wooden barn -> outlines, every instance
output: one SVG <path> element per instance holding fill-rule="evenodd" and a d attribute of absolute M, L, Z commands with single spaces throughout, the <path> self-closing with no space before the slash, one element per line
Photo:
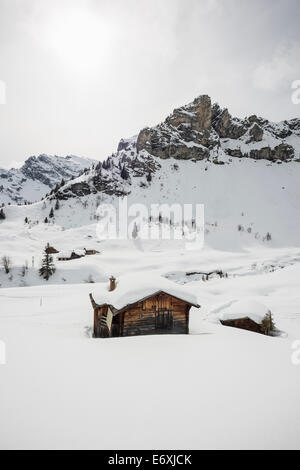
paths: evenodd
<path fill-rule="evenodd" d="M 95 300 L 91 293 L 90 297 L 94 311 L 94 337 L 99 338 L 165 334 L 189 334 L 189 325 L 190 309 L 193 307 L 200 308 L 195 299 L 190 296 L 167 287 L 157 288 L 157 286 L 149 286 L 145 289 L 137 289 L 133 291 L 124 292 L 124 288 L 120 294 L 118 294 L 118 285 L 114 291 L 115 279 L 111 278 L 111 294 L 107 297 L 103 303 Z"/>

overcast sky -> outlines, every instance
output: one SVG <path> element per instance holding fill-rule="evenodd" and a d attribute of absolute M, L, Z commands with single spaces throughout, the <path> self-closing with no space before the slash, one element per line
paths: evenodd
<path fill-rule="evenodd" d="M 103 159 L 115 150 L 120 138 L 133 136 L 143 127 L 159 123 L 175 108 L 191 101 L 200 94 L 208 94 L 235 115 L 242 117 L 255 113 L 275 121 L 300 116 L 300 105 L 291 104 L 291 83 L 300 78 L 300 0 L 0 0 L 0 98 L 6 83 L 6 104 L 0 104 L 0 166 L 7 167 L 16 166 L 29 156 L 44 153 L 62 155 L 72 154 Z"/>

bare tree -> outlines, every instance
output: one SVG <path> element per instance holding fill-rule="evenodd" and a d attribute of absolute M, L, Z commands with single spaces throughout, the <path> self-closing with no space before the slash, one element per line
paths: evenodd
<path fill-rule="evenodd" d="M 10 270 L 12 265 L 11 258 L 7 256 L 3 256 L 1 260 L 1 263 L 4 269 L 6 274 L 9 274 Z"/>

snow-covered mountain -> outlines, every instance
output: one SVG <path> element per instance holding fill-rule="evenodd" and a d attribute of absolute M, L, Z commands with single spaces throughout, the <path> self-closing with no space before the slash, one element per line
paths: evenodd
<path fill-rule="evenodd" d="M 37 157 L 33 156 L 27 159 L 23 166 L 19 169 L 4 170 L 0 168 L 0 203 L 24 204 L 26 202 L 34 202 L 40 200 L 51 190 L 64 179 L 66 181 L 79 176 L 83 170 L 91 167 L 95 162 L 94 160 L 72 156 L 63 157 L 57 156 L 43 155 Z"/>
<path fill-rule="evenodd" d="M 300 226 L 300 120 L 296 119 L 279 123 L 273 123 L 253 115 L 243 120 L 231 117 L 227 109 L 223 110 L 207 96 L 200 96 L 190 104 L 176 110 L 162 123 L 152 128 L 143 129 L 136 137 L 121 140 L 116 153 L 51 194 L 43 203 L 24 208 L 11 208 L 6 214 L 8 219 L 15 218 L 44 221 L 59 199 L 59 207 L 51 221 L 65 229 L 80 227 L 94 223 L 97 219 L 96 209 L 103 201 L 117 205 L 119 198 L 128 195 L 129 203 L 158 204 L 188 203 L 205 204 L 206 242 L 214 247 L 231 249 L 251 243 L 264 242 L 268 233 L 272 235 L 272 244 L 297 246 Z"/>
<path fill-rule="evenodd" d="M 192 103 L 175 110 L 163 123 L 151 128 L 145 128 L 136 136 L 130 139 L 122 139 L 119 144 L 117 152 L 111 156 L 103 163 L 98 165 L 96 171 L 91 171 L 86 177 L 68 185 L 59 192 L 58 197 L 66 199 L 74 195 L 79 196 L 100 192 L 110 195 L 120 196 L 134 191 L 136 178 L 144 177 L 149 181 L 154 174 L 160 169 L 163 160 L 191 161 L 195 163 L 200 161 L 219 165 L 230 164 L 237 159 L 250 159 L 254 161 L 263 160 L 267 162 L 279 164 L 293 162 L 300 162 L 300 119 L 295 119 L 278 123 L 274 123 L 254 115 L 242 120 L 231 116 L 227 109 L 221 109 L 218 104 L 212 104 L 210 97 L 204 95 L 195 99 Z"/>

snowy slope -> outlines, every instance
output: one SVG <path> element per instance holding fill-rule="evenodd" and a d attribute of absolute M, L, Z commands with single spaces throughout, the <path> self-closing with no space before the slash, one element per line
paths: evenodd
<path fill-rule="evenodd" d="M 40 200 L 53 188 L 64 179 L 66 181 L 72 178 L 78 177 L 84 169 L 91 167 L 95 161 L 90 159 L 73 156 L 62 157 L 45 155 L 41 155 L 37 157 L 30 157 L 20 169 L 12 169 L 10 170 L 0 169 L 0 204 L 14 203 L 23 204 L 26 202 L 34 202 Z"/>
<path fill-rule="evenodd" d="M 0 429 L 0 448 L 167 449 L 254 449 L 299 448 L 300 418 L 299 394 L 300 322 L 300 248 L 299 244 L 300 208 L 299 119 L 275 124 L 254 116 L 241 121 L 202 98 L 172 113 L 162 125 L 142 131 L 134 138 L 121 141 L 117 152 L 104 162 L 64 186 L 43 201 L 25 206 L 12 205 L 4 207 L 6 219 L 0 222 L 0 259 L 5 255 L 12 257 L 12 266 L 8 275 L 0 266 L 0 341 L 6 342 L 7 364 L 0 367 L 1 396 L 0 413 L 4 425 Z M 92 291 L 99 304 L 112 295 L 120 305 L 145 293 L 145 283 L 147 291 L 163 286 L 197 302 L 202 309 L 192 308 L 189 336 L 118 338 L 103 340 L 92 340 L 93 312 L 89 297 Z M 148 207 L 153 203 L 200 203 L 205 205 L 205 244 L 202 250 L 188 251 L 183 241 L 100 240 L 97 234 L 97 208 L 104 203 L 117 205 L 126 194 L 130 203 L 141 203 Z M 221 326 L 220 317 L 232 314 L 246 298 L 247 315 L 258 314 L 258 304 L 271 311 L 282 336 L 274 338 Z M 48 242 L 59 251 L 96 249 L 99 254 L 61 263 L 54 254 L 56 272 L 48 282 L 38 276 L 44 248 Z M 108 279 L 113 274 L 119 281 L 116 293 L 108 294 Z M 214 273 L 207 281 L 203 273 Z M 48 218 L 54 208 L 54 218 Z"/>
<path fill-rule="evenodd" d="M 134 177 L 131 182 L 123 181 L 116 175 L 115 189 L 118 184 L 128 195 L 128 204 L 139 202 L 149 207 L 155 203 L 204 204 L 205 208 L 206 233 L 205 240 L 208 245 L 217 248 L 234 250 L 240 247 L 264 242 L 264 238 L 269 231 L 272 237 L 269 245 L 290 246 L 299 246 L 300 212 L 300 165 L 296 162 L 285 163 L 281 165 L 264 161 L 256 161 L 249 159 L 234 159 L 230 164 L 216 165 L 211 162 L 202 161 L 195 163 L 191 161 L 176 161 L 172 159 L 164 161 L 153 158 L 160 167 L 153 175 L 150 184 L 144 175 Z M 60 209 L 56 211 L 54 221 L 57 226 L 66 229 L 87 226 L 96 222 L 98 206 L 106 202 L 113 203 L 117 208 L 119 198 L 102 192 L 93 192 L 87 195 L 70 197 L 60 201 Z M 7 223 L 17 221 L 23 223 L 26 215 L 33 224 L 38 220 L 41 224 L 55 206 L 56 199 L 48 199 L 42 203 L 22 207 L 12 206 L 6 209 L 7 220 L 2 225 L 3 230 Z M 85 176 L 75 181 L 86 180 Z M 239 224 L 243 230 L 238 231 Z M 67 185 L 65 191 L 69 190 Z"/>
<path fill-rule="evenodd" d="M 273 245 L 298 246 L 298 233 L 300 226 L 299 162 L 300 154 L 300 120 L 296 119 L 279 123 L 273 123 L 256 116 L 251 116 L 242 120 L 231 116 L 227 109 L 223 110 L 207 96 L 200 96 L 191 103 L 176 110 L 161 124 L 152 128 L 146 128 L 133 138 L 121 140 L 117 152 L 76 179 L 71 180 L 43 202 L 29 207 L 11 207 L 6 209 L 7 221 L 22 221 L 27 217 L 32 223 L 43 222 L 59 199 L 60 206 L 52 222 L 65 229 L 92 224 L 97 220 L 96 212 L 99 205 L 109 202 L 117 206 L 121 197 L 128 196 L 129 204 L 142 203 L 149 207 L 153 204 L 205 204 L 205 212 L 207 243 L 214 248 L 233 249 L 240 246 L 265 242 L 267 233 L 271 234 Z M 22 170 L 31 177 L 36 177 L 35 166 L 29 163 L 30 170 Z M 39 178 L 45 185 L 45 179 Z"/>
<path fill-rule="evenodd" d="M 0 447 L 6 449 L 26 448 L 57 449 L 208 449 L 299 449 L 300 417 L 299 395 L 300 391 L 299 366 L 293 365 L 292 358 L 294 341 L 300 338 L 300 301 L 298 283 L 300 272 L 298 265 L 270 274 L 226 280 L 216 280 L 200 285 L 196 283 L 191 288 L 204 308 L 191 310 L 191 334 L 187 336 L 172 336 L 125 338 L 95 340 L 90 337 L 93 315 L 88 295 L 91 289 L 97 290 L 98 285 L 33 287 L 20 289 L 0 289 L 0 338 L 6 343 L 7 364 L 0 367 L 1 396 L 0 405 L 1 421 L 6 424 L 0 428 Z M 222 326 L 213 319 L 240 296 L 246 294 L 266 304 L 273 312 L 277 326 L 287 333 L 287 337 L 272 338 Z M 127 256 L 127 266 L 133 261 L 130 252 Z"/>

